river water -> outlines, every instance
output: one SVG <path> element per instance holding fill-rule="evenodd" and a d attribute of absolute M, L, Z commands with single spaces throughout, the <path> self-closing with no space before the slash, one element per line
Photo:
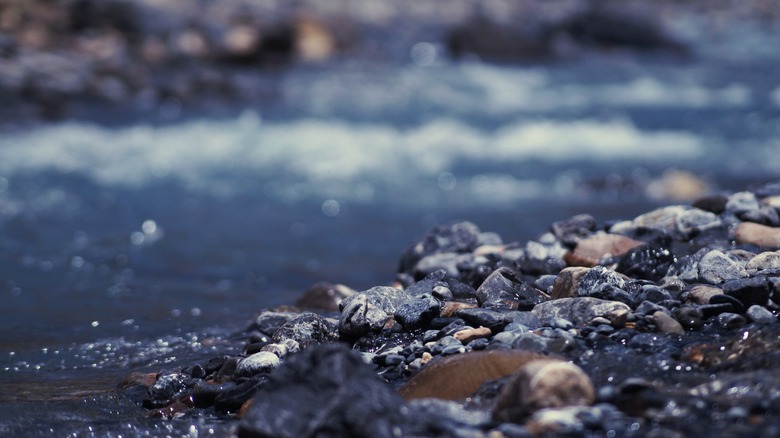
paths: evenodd
<path fill-rule="evenodd" d="M 551 222 L 588 211 L 601 222 L 630 217 L 670 201 L 653 197 L 650 183 L 670 168 L 691 171 L 709 183 L 712 190 L 734 190 L 780 177 L 780 66 L 772 53 L 748 35 L 703 49 L 693 60 L 614 53 L 567 62 L 532 65 L 491 65 L 472 60 L 449 62 L 436 44 L 417 44 L 406 62 L 354 62 L 295 67 L 270 79 L 279 96 L 262 105 L 213 111 L 191 110 L 172 99 L 155 108 L 153 116 L 93 121 L 75 120 L 0 132 L 0 434 L 89 436 L 218 434 L 229 426 L 217 419 L 166 422 L 144 418 L 141 409 L 115 398 L 111 389 L 130 371 L 154 372 L 226 352 L 221 340 L 242 328 L 260 309 L 293 302 L 310 284 L 324 279 L 360 290 L 392 281 L 399 256 L 411 240 L 438 223 L 465 218 L 509 241 L 524 241 L 540 235 Z"/>

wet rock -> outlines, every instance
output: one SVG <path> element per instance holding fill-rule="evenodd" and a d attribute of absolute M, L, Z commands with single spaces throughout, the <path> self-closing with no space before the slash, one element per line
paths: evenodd
<path fill-rule="evenodd" d="M 319 315 L 307 312 L 299 315 L 289 320 L 278 329 L 273 335 L 272 340 L 275 343 L 285 343 L 290 341 L 294 341 L 299 349 L 304 349 L 312 345 L 318 344 L 335 342 L 339 340 L 338 331 L 336 325 Z"/>
<path fill-rule="evenodd" d="M 541 327 L 541 322 L 537 316 L 531 311 L 513 311 L 505 314 L 504 318 L 507 323 L 520 325 L 528 329 L 535 329 Z"/>
<path fill-rule="evenodd" d="M 408 436 L 424 437 L 429 436 L 479 436 L 482 429 L 489 423 L 490 417 L 484 412 L 465 409 L 459 402 L 428 398 L 426 399 L 418 399 L 409 401 L 406 406 L 408 411 L 404 433 Z"/>
<path fill-rule="evenodd" d="M 644 285 L 640 290 L 634 297 L 634 303 L 640 303 L 647 301 L 654 303 L 659 303 L 673 299 L 672 294 L 665 290 L 661 288 L 654 285 Z"/>
<path fill-rule="evenodd" d="M 364 363 L 358 354 L 338 344 L 314 346 L 294 356 L 270 376 L 268 382 L 261 387 L 239 425 L 237 433 L 239 437 L 264 437 L 365 436 L 387 437 L 396 436 L 394 428 L 403 423 L 401 409 L 403 402 L 393 390 L 379 379 L 369 366 Z"/>
<path fill-rule="evenodd" d="M 294 312 L 280 312 L 269 310 L 260 313 L 255 319 L 252 324 L 248 327 L 247 331 L 256 330 L 261 332 L 269 336 L 271 336 L 284 324 L 291 319 L 295 318 L 298 314 Z"/>
<path fill-rule="evenodd" d="M 493 334 L 490 328 L 480 326 L 476 328 L 471 328 L 460 330 L 453 334 L 454 338 L 460 341 L 464 344 L 466 344 L 476 339 L 488 338 Z"/>
<path fill-rule="evenodd" d="M 673 317 L 687 330 L 693 330 L 700 329 L 703 324 L 703 316 L 700 310 L 690 305 L 683 305 L 673 310 Z"/>
<path fill-rule="evenodd" d="M 580 278 L 588 272 L 589 272 L 589 268 L 585 267 L 569 267 L 560 271 L 553 285 L 551 294 L 551 298 L 555 299 L 573 297 L 578 295 Z"/>
<path fill-rule="evenodd" d="M 228 387 L 215 396 L 213 404 L 217 412 L 226 413 L 234 413 L 239 411 L 245 403 L 247 403 L 268 380 L 267 375 L 256 375 L 251 378 L 246 380 L 239 384 Z"/>
<path fill-rule="evenodd" d="M 729 196 L 725 209 L 737 215 L 739 215 L 759 208 L 759 203 L 755 195 L 752 192 L 745 191 L 733 193 Z"/>
<path fill-rule="evenodd" d="M 716 214 L 720 214 L 725 211 L 728 200 L 727 196 L 723 194 L 713 194 L 700 197 L 693 202 L 691 206 Z"/>
<path fill-rule="evenodd" d="M 663 312 L 657 311 L 652 316 L 653 322 L 659 332 L 664 333 L 683 335 L 685 331 L 682 325 L 677 321 L 673 318 L 667 314 Z"/>
<path fill-rule="evenodd" d="M 695 285 L 688 293 L 688 295 L 693 302 L 700 304 L 709 304 L 711 299 L 713 296 L 723 294 L 723 290 L 719 288 L 713 286 L 705 285 Z"/>
<path fill-rule="evenodd" d="M 751 275 L 763 270 L 775 270 L 780 268 L 780 252 L 774 252 L 766 251 L 758 254 L 749 260 L 745 266 L 746 271 Z"/>
<path fill-rule="evenodd" d="M 595 232 L 597 228 L 597 224 L 593 216 L 586 214 L 580 214 L 563 221 L 554 222 L 551 227 L 551 231 L 555 236 L 559 240 L 564 244 L 573 247 L 581 240 L 586 238 Z"/>
<path fill-rule="evenodd" d="M 566 266 L 564 259 L 567 250 L 555 237 L 552 233 L 545 233 L 536 241 L 530 241 L 526 244 L 524 252 L 525 256 L 520 263 L 520 268 L 522 272 L 533 275 L 550 274 L 554 274 L 558 272 Z"/>
<path fill-rule="evenodd" d="M 439 225 L 429 231 L 417 241 L 410 245 L 402 255 L 399 268 L 399 272 L 404 272 L 411 273 L 413 269 L 422 258 L 438 253 L 471 253 L 479 244 L 480 229 L 471 222 L 457 222 L 455 223 Z"/>
<path fill-rule="evenodd" d="M 712 296 L 709 304 L 714 305 L 727 305 L 730 307 L 724 311 L 728 312 L 742 313 L 745 311 L 745 307 L 743 303 L 739 300 L 729 295 L 723 294 Z"/>
<path fill-rule="evenodd" d="M 725 312 L 718 315 L 717 320 L 718 325 L 722 328 L 726 330 L 730 330 L 742 327 L 746 324 L 746 319 L 741 315 L 735 313 Z"/>
<path fill-rule="evenodd" d="M 568 362 L 554 359 L 542 359 L 529 362 L 521 367 L 503 387 L 494 407 L 492 415 L 495 421 L 522 423 L 528 416 L 541 409 L 550 408 L 557 408 L 566 406 L 589 405 L 595 400 L 595 391 L 589 377 L 577 366 Z"/>
<path fill-rule="evenodd" d="M 725 294 L 739 300 L 746 308 L 755 305 L 766 305 L 769 299 L 770 293 L 770 285 L 765 277 L 760 276 L 756 277 L 738 279 L 726 281 L 723 285 L 723 290 Z"/>
<path fill-rule="evenodd" d="M 631 299 L 626 292 L 622 290 L 626 285 L 625 280 L 616 272 L 601 266 L 597 266 L 593 268 L 566 268 L 560 272 L 558 278 L 553 286 L 552 298 L 555 299 L 567 297 L 590 296 L 606 299 L 617 300 L 630 303 Z"/>
<path fill-rule="evenodd" d="M 446 318 L 455 317 L 458 311 L 462 309 L 474 308 L 478 306 L 476 304 L 457 302 L 451 301 L 443 303 L 441 311 L 441 316 Z"/>
<path fill-rule="evenodd" d="M 378 286 L 365 291 L 359 292 L 341 302 L 341 316 L 339 322 L 339 333 L 347 339 L 356 339 L 368 333 L 381 330 L 384 326 L 388 319 L 392 318 L 398 308 L 412 300 L 410 296 L 401 290 L 385 286 Z"/>
<path fill-rule="evenodd" d="M 474 327 L 487 327 L 495 333 L 499 332 L 507 323 L 504 318 L 504 314 L 500 312 L 478 308 L 472 308 L 470 309 L 463 309 L 457 312 L 457 316 L 462 319 L 468 324 Z"/>
<path fill-rule="evenodd" d="M 456 299 L 467 299 L 475 297 L 475 289 L 469 285 L 464 283 L 453 277 L 448 275 L 447 270 L 438 270 L 429 274 L 421 280 L 410 285 L 406 290 L 407 294 L 413 296 L 417 296 L 428 293 L 433 295 L 441 300 Z"/>
<path fill-rule="evenodd" d="M 317 282 L 305 291 L 303 295 L 297 299 L 294 306 L 304 309 L 330 311 L 338 311 L 340 302 L 346 298 L 355 294 L 357 292 L 343 285 L 324 282 Z"/>
<path fill-rule="evenodd" d="M 698 263 L 699 278 L 703 281 L 712 284 L 720 284 L 727 280 L 736 279 L 747 276 L 744 265 L 733 260 L 724 253 L 718 250 L 712 250 L 704 255 Z"/>
<path fill-rule="evenodd" d="M 751 210 L 740 215 L 741 219 L 748 222 L 760 224 L 772 227 L 776 227 L 780 226 L 780 216 L 777 209 L 773 207 L 762 207 L 755 210 Z"/>
<path fill-rule="evenodd" d="M 517 309 L 522 303 L 524 308 L 531 308 L 537 303 L 543 301 L 546 297 L 542 292 L 533 287 L 522 282 L 510 268 L 503 267 L 496 270 L 486 278 L 476 291 L 476 297 L 480 306 L 501 309 Z"/>
<path fill-rule="evenodd" d="M 687 239 L 700 232 L 720 227 L 722 223 L 718 216 L 710 212 L 685 206 L 666 206 L 641 215 L 630 221 L 619 222 L 610 228 L 610 232 L 630 236 L 640 236 L 651 230 L 669 236 Z"/>
<path fill-rule="evenodd" d="M 597 317 L 604 317 L 608 319 L 616 326 L 622 326 L 627 316 L 631 309 L 627 304 L 621 302 L 600 300 L 600 299 L 588 297 L 574 297 L 572 298 L 564 298 L 541 303 L 534 308 L 532 312 L 543 322 L 555 318 L 563 318 L 568 320 L 579 326 L 584 324 Z"/>
<path fill-rule="evenodd" d="M 472 352 L 443 358 L 433 361 L 424 368 L 398 390 L 405 400 L 425 398 L 436 398 L 457 401 L 461 400 L 473 393 L 486 381 L 498 379 L 511 374 L 528 362 L 539 359 L 540 355 L 524 351 L 514 350 L 493 350 L 487 351 Z"/>
<path fill-rule="evenodd" d="M 734 232 L 734 237 L 737 243 L 742 244 L 753 244 L 763 248 L 768 248 L 775 249 L 780 248 L 780 228 L 767 226 L 749 222 L 743 222 L 738 225 Z"/>
<path fill-rule="evenodd" d="M 196 381 L 186 374 L 176 372 L 174 373 L 159 374 L 153 385 L 148 388 L 148 398 L 143 401 L 144 407 L 151 408 L 159 408 L 168 404 L 176 398 L 186 393 L 194 386 Z"/>
<path fill-rule="evenodd" d="M 397 309 L 394 318 L 407 330 L 413 330 L 426 327 L 434 318 L 439 316 L 442 305 L 440 301 L 431 294 L 424 294 L 400 305 Z"/>
<path fill-rule="evenodd" d="M 280 360 L 278 356 L 269 352 L 258 352 L 240 361 L 237 368 L 236 373 L 237 376 L 252 376 L 258 374 L 263 374 L 268 373 L 281 364 Z"/>
<path fill-rule="evenodd" d="M 638 247 L 630 251 L 621 258 L 616 268 L 616 270 L 630 277 L 644 279 L 654 281 L 658 281 L 666 275 L 670 268 L 677 260 L 673 253 L 665 243 L 655 243 L 650 245 Z"/>
<path fill-rule="evenodd" d="M 772 323 L 778 321 L 774 314 L 763 306 L 756 305 L 752 305 L 747 309 L 746 314 L 747 318 L 751 321 L 755 323 L 762 324 L 767 324 Z"/>
<path fill-rule="evenodd" d="M 636 247 L 645 245 L 644 242 L 638 241 L 625 236 L 614 234 L 610 234 L 601 232 L 580 240 L 573 251 L 566 253 L 564 259 L 569 266 L 583 266 L 592 267 L 598 265 L 603 260 L 608 258 L 621 256 L 625 254 Z"/>

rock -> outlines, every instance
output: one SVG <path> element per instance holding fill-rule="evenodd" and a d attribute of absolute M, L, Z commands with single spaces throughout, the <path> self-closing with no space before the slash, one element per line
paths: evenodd
<path fill-rule="evenodd" d="M 148 398 L 143 401 L 143 406 L 150 409 L 155 408 L 159 408 L 167 405 L 175 399 L 190 390 L 194 386 L 196 381 L 189 376 L 185 374 L 177 372 L 165 373 L 158 375 L 156 381 L 148 388 Z"/>
<path fill-rule="evenodd" d="M 710 212 L 695 208 L 680 205 L 663 207 L 641 215 L 630 221 L 619 222 L 610 228 L 610 232 L 630 236 L 638 236 L 644 234 L 648 230 L 652 230 L 664 235 L 678 238 L 687 239 L 703 231 L 719 227 L 723 224 L 718 216 Z"/>
<path fill-rule="evenodd" d="M 545 295 L 533 287 L 522 282 L 511 269 L 503 267 L 494 271 L 489 275 L 479 287 L 476 292 L 476 297 L 479 304 L 484 307 L 488 306 L 493 308 L 502 309 L 517 309 L 522 302 L 524 307 L 531 307 L 539 302 L 544 301 Z"/>
<path fill-rule="evenodd" d="M 736 279 L 747 276 L 747 273 L 742 264 L 736 262 L 719 250 L 712 250 L 704 255 L 698 263 L 699 278 L 703 281 L 712 284 L 719 284 L 727 280 Z"/>
<path fill-rule="evenodd" d="M 397 321 L 408 331 L 427 327 L 433 319 L 439 316 L 442 305 L 440 301 L 431 294 L 423 294 L 418 297 L 402 304 L 398 307 L 394 316 Z"/>
<path fill-rule="evenodd" d="M 734 231 L 734 237 L 737 243 L 742 244 L 753 244 L 763 248 L 767 248 L 776 249 L 780 248 L 780 228 L 774 227 L 770 227 L 750 222 L 741 222 Z"/>
<path fill-rule="evenodd" d="M 591 215 L 585 214 L 580 214 L 563 221 L 554 222 L 551 227 L 551 231 L 560 242 L 573 248 L 581 240 L 586 238 L 596 231 L 597 227 L 597 223 Z"/>
<path fill-rule="evenodd" d="M 677 260 L 668 246 L 663 243 L 654 243 L 650 245 L 637 247 L 621 257 L 615 270 L 630 277 L 649 280 L 653 281 L 657 281 L 666 276 L 670 268 Z"/>
<path fill-rule="evenodd" d="M 778 321 L 774 314 L 764 307 L 759 305 L 752 305 L 747 309 L 746 314 L 747 318 L 751 321 L 755 323 L 762 324 L 767 324 L 772 323 Z"/>
<path fill-rule="evenodd" d="M 476 391 L 484 382 L 501 378 L 511 374 L 525 364 L 543 357 L 537 354 L 519 350 L 493 350 L 487 351 L 471 352 L 439 359 L 430 363 L 400 388 L 399 392 L 404 399 L 409 400 L 424 398 L 436 398 L 456 401 L 460 401 Z"/>
<path fill-rule="evenodd" d="M 701 197 L 709 188 L 708 184 L 699 177 L 692 173 L 682 170 L 671 169 L 667 171 L 658 179 L 651 181 L 646 188 L 646 193 L 652 198 L 660 200 L 681 201 L 689 201 Z"/>
<path fill-rule="evenodd" d="M 571 298 L 563 298 L 538 304 L 532 311 L 543 322 L 553 318 L 560 317 L 568 320 L 579 326 L 583 325 L 597 317 L 604 317 L 610 320 L 615 326 L 621 326 L 631 309 L 627 304 L 621 302 L 609 301 L 588 297 L 575 297 Z"/>
<path fill-rule="evenodd" d="M 620 256 L 639 246 L 645 245 L 644 242 L 638 241 L 625 236 L 600 232 L 580 240 L 573 251 L 566 253 L 564 259 L 569 266 L 583 266 L 592 267 L 597 265 L 604 259 Z"/>
<path fill-rule="evenodd" d="M 442 305 L 441 316 L 444 317 L 455 317 L 458 311 L 462 309 L 474 308 L 478 306 L 475 304 L 458 302 L 450 301 L 451 302 L 446 302 Z"/>
<path fill-rule="evenodd" d="M 725 312 L 718 315 L 717 320 L 718 325 L 722 328 L 726 330 L 730 330 L 742 327 L 746 324 L 746 319 L 741 315 L 735 313 Z"/>
<path fill-rule="evenodd" d="M 446 270 L 441 269 L 430 273 L 421 280 L 410 285 L 406 290 L 407 294 L 413 296 L 417 296 L 428 293 L 433 295 L 441 300 L 446 300 L 454 298 L 459 299 L 474 298 L 475 294 L 474 288 L 464 283 L 449 275 Z"/>
<path fill-rule="evenodd" d="M 756 210 L 760 207 L 756 196 L 750 192 L 745 191 L 741 192 L 737 192 L 730 195 L 726 204 L 726 210 L 738 215 L 748 212 L 752 210 Z"/>
<path fill-rule="evenodd" d="M 748 211 L 740 215 L 741 219 L 748 222 L 760 224 L 772 227 L 776 227 L 780 226 L 780 216 L 777 209 L 773 207 L 762 207 L 758 209 Z"/>
<path fill-rule="evenodd" d="M 343 301 L 340 306 L 342 311 L 339 323 L 339 333 L 347 339 L 356 339 L 370 332 L 381 331 L 388 319 L 392 318 L 398 307 L 412 300 L 410 296 L 401 290 L 385 286 L 378 286 L 365 291 L 359 292 Z"/>
<path fill-rule="evenodd" d="M 294 341 L 299 349 L 305 349 L 312 345 L 326 343 L 330 343 L 338 341 L 339 337 L 336 325 L 324 318 L 316 314 L 307 312 L 299 315 L 289 320 L 278 329 L 274 334 L 272 338 L 272 342 L 277 343 L 284 343 L 290 341 Z"/>
<path fill-rule="evenodd" d="M 709 304 L 710 300 L 713 296 L 723 294 L 723 290 L 719 288 L 711 286 L 705 285 L 695 285 L 689 292 L 689 296 L 695 303 L 700 304 Z"/>
<path fill-rule="evenodd" d="M 765 277 L 760 276 L 756 277 L 730 280 L 723 284 L 723 290 L 725 294 L 739 300 L 746 308 L 754 305 L 758 305 L 762 306 L 767 304 L 770 294 L 770 285 Z"/>
<path fill-rule="evenodd" d="M 404 432 L 406 436 L 422 437 L 443 436 L 481 436 L 481 430 L 489 423 L 490 419 L 486 412 L 465 409 L 461 404 L 451 401 L 430 398 L 411 400 L 406 404 L 408 412 Z"/>
<path fill-rule="evenodd" d="M 580 278 L 587 273 L 590 269 L 586 267 L 569 267 L 560 271 L 553 285 L 551 294 L 551 298 L 554 299 L 573 297 L 578 295 Z"/>
<path fill-rule="evenodd" d="M 358 354 L 338 344 L 329 344 L 310 348 L 292 357 L 275 371 L 254 397 L 252 404 L 241 420 L 237 433 L 238 437 L 268 437 L 363 436 L 390 437 L 399 435 L 394 429 L 403 423 L 401 409 L 404 402 L 389 386 L 382 382 Z"/>
<path fill-rule="evenodd" d="M 262 311 L 255 319 L 253 323 L 248 327 L 247 331 L 256 330 L 268 335 L 271 336 L 284 324 L 291 319 L 295 318 L 299 314 L 292 312 L 284 312 L 270 311 Z"/>
<path fill-rule="evenodd" d="M 237 385 L 229 386 L 215 396 L 213 404 L 216 411 L 222 413 L 234 413 L 239 412 L 242 408 L 257 392 L 268 380 L 268 375 L 256 375 L 248 379 Z"/>
<path fill-rule="evenodd" d="M 538 241 L 529 241 L 526 245 L 524 250 L 525 256 L 520 263 L 520 269 L 524 273 L 535 275 L 548 274 L 555 274 L 565 267 L 566 263 L 563 258 L 568 251 L 555 237 L 552 233 L 547 233 L 539 237 Z"/>
<path fill-rule="evenodd" d="M 313 285 L 304 292 L 304 294 L 295 301 L 295 306 L 304 309 L 330 311 L 338 311 L 340 302 L 344 299 L 355 294 L 357 292 L 343 285 L 324 282 L 318 282 Z"/>
<path fill-rule="evenodd" d="M 726 206 L 728 201 L 728 196 L 721 194 L 715 194 L 703 196 L 695 200 L 692 204 L 693 207 L 701 209 L 716 214 L 721 214 L 726 210 Z"/>
<path fill-rule="evenodd" d="M 399 268 L 399 272 L 412 273 L 413 269 L 422 258 L 437 253 L 471 253 L 479 244 L 480 229 L 471 222 L 457 222 L 449 224 L 439 225 L 430 230 L 416 242 L 410 245 L 402 255 Z"/>
<path fill-rule="evenodd" d="M 746 271 L 751 274 L 764 270 L 773 270 L 780 269 L 780 251 L 776 251 L 772 252 L 768 251 L 759 254 L 750 259 L 745 266 Z"/>
<path fill-rule="evenodd" d="M 257 374 L 263 374 L 268 373 L 281 364 L 280 360 L 278 356 L 270 352 L 259 352 L 240 361 L 235 374 L 239 377 L 253 376 Z"/>
<path fill-rule="evenodd" d="M 583 271 L 570 268 L 565 269 L 559 274 L 559 278 L 553 286 L 553 294 L 552 298 L 556 299 L 569 296 L 573 297 L 582 296 L 594 296 L 602 294 L 607 294 L 614 289 L 621 290 L 625 287 L 625 280 L 616 272 L 602 266 L 597 266 Z M 627 302 L 631 300 L 626 298 Z"/>
<path fill-rule="evenodd" d="M 652 316 L 653 322 L 659 332 L 663 333 L 683 335 L 685 331 L 682 325 L 677 321 L 673 318 L 667 314 L 663 312 L 657 311 Z"/>
<path fill-rule="evenodd" d="M 541 409 L 550 408 L 558 408 L 566 406 L 582 406 L 591 404 L 595 399 L 595 391 L 589 377 L 578 367 L 571 363 L 555 359 L 539 359 L 527 363 L 520 368 L 503 387 L 493 408 L 492 416 L 495 421 L 523 423 L 528 416 Z"/>
<path fill-rule="evenodd" d="M 453 334 L 454 338 L 460 341 L 464 344 L 466 344 L 476 339 L 484 338 L 488 338 L 492 336 L 492 332 L 489 328 L 481 326 L 477 328 L 470 328 L 459 331 Z"/>
<path fill-rule="evenodd" d="M 486 309 L 476 308 L 472 308 L 470 309 L 463 309 L 457 312 L 457 316 L 462 319 L 468 324 L 475 327 L 487 327 L 495 333 L 500 332 L 503 327 L 507 324 L 503 313 Z"/>

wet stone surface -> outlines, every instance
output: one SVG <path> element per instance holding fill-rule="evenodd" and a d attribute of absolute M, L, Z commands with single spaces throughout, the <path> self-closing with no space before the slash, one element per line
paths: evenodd
<path fill-rule="evenodd" d="M 603 230 L 586 214 L 555 223 L 533 243 L 508 243 L 468 222 L 439 225 L 413 243 L 401 257 L 397 280 L 362 291 L 344 294 L 335 312 L 331 303 L 319 314 L 288 307 L 264 310 L 232 341 L 242 345 L 242 355 L 228 354 L 143 376 L 128 376 L 119 394 L 147 409 L 151 417 L 173 418 L 215 414 L 234 424 L 238 436 L 418 436 L 499 437 L 552 435 L 592 436 L 770 436 L 780 433 L 780 382 L 776 370 L 780 364 L 779 275 L 776 249 L 761 246 L 767 239 L 744 245 L 736 234 L 771 215 L 751 213 L 767 206 L 771 188 L 758 188 L 750 192 L 704 198 L 689 206 L 666 207 L 613 225 L 610 232 L 631 237 L 633 249 L 615 257 L 594 257 L 596 266 L 569 265 L 580 260 L 565 254 Z M 519 249 L 506 258 L 497 247 Z"/>

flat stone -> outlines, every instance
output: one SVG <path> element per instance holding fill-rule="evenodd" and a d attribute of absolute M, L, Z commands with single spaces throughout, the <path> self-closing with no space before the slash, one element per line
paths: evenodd
<path fill-rule="evenodd" d="M 585 372 L 577 366 L 569 362 L 555 359 L 540 359 L 529 362 L 521 367 L 502 388 L 493 409 L 493 420 L 501 422 L 513 422 L 522 424 L 528 417 L 541 409 L 550 408 L 558 408 L 566 406 L 585 406 L 591 404 L 595 399 L 595 392 L 592 382 Z"/>
<path fill-rule="evenodd" d="M 622 235 L 600 232 L 580 240 L 573 251 L 566 253 L 564 259 L 569 266 L 583 266 L 592 267 L 597 265 L 604 259 L 612 257 L 620 256 L 639 246 L 645 245 L 644 242 L 638 241 Z"/>
<path fill-rule="evenodd" d="M 442 304 L 441 312 L 440 313 L 442 317 L 452 317 L 456 316 L 457 312 L 462 309 L 476 308 L 477 306 L 476 304 L 466 303 L 460 302 L 450 301 Z"/>
<path fill-rule="evenodd" d="M 396 310 L 394 317 L 406 330 L 413 330 L 426 327 L 434 318 L 439 316 L 442 305 L 440 301 L 430 294 L 423 294 L 413 299 L 400 305 Z"/>
<path fill-rule="evenodd" d="M 486 309 L 476 308 L 471 309 L 463 309 L 457 312 L 457 316 L 462 319 L 468 324 L 475 327 L 484 326 L 494 331 L 492 332 L 499 332 L 507 323 L 504 319 L 504 313 Z"/>
<path fill-rule="evenodd" d="M 780 248 L 780 227 L 771 227 L 750 222 L 741 222 L 736 228 L 734 232 L 734 237 L 737 243 L 742 244 L 753 244 L 763 248 Z"/>

